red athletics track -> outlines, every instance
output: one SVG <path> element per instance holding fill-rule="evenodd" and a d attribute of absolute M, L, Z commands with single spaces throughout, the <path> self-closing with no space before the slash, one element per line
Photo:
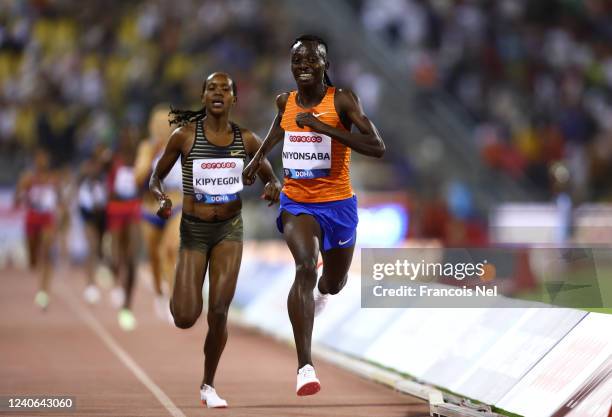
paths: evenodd
<path fill-rule="evenodd" d="M 318 375 L 322 382 L 322 392 L 312 397 L 299 398 L 294 394 L 296 366 L 294 349 L 243 328 L 231 327 L 227 346 L 218 371 L 216 385 L 220 394 L 229 401 L 230 408 L 226 410 L 207 410 L 200 405 L 198 392 L 203 364 L 202 346 L 205 329 L 205 320 L 200 319 L 194 328 L 186 331 L 174 328 L 155 317 L 152 305 L 152 294 L 145 283 L 138 284 L 134 300 L 138 328 L 132 333 L 123 333 L 116 323 L 116 312 L 110 307 L 107 296 L 96 306 L 86 306 L 81 296 L 85 280 L 80 271 L 73 269 L 56 271 L 52 284 L 51 303 L 47 312 L 41 312 L 32 304 L 37 281 L 29 271 L 2 270 L 0 301 L 0 395 L 67 395 L 76 397 L 77 409 L 66 416 L 225 416 L 230 417 L 277 416 L 416 417 L 429 415 L 429 409 L 424 401 L 394 392 L 388 388 L 360 378 L 320 360 L 316 361 Z M 61 415 L 62 413 L 38 412 L 0 413 L 0 415 Z"/>

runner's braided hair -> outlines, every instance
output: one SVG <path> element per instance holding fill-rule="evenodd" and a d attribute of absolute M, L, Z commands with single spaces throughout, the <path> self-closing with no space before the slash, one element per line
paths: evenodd
<path fill-rule="evenodd" d="M 205 106 L 200 109 L 196 111 L 190 110 L 184 110 L 176 109 L 170 106 L 169 119 L 169 124 L 171 125 L 184 126 L 196 122 L 203 120 L 206 116 L 206 110 Z M 237 97 L 237 88 L 236 84 L 233 79 L 229 79 L 231 80 L 232 90 L 234 97 Z M 206 81 L 205 79 L 202 89 L 202 95 L 204 95 L 206 88 Z"/>
<path fill-rule="evenodd" d="M 327 60 L 328 47 L 327 43 L 320 37 L 316 35 L 308 34 L 304 34 L 295 39 L 291 46 L 292 48 L 299 42 L 315 42 L 318 44 L 323 46 L 325 50 L 326 58 Z M 333 84 L 328 74 L 326 69 L 324 72 L 324 81 L 326 85 L 333 87 Z"/>

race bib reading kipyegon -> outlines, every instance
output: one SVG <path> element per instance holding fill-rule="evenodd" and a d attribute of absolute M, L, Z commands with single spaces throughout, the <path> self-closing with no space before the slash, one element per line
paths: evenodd
<path fill-rule="evenodd" d="M 217 204 L 232 201 L 238 199 L 238 193 L 243 189 L 242 174 L 244 164 L 243 159 L 237 158 L 217 158 L 215 159 L 199 159 L 193 160 L 193 187 L 196 201 L 211 204 Z"/>

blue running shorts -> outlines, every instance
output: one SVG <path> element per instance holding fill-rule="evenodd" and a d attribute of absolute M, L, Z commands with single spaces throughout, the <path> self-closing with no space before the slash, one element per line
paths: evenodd
<path fill-rule="evenodd" d="M 277 228 L 283 234 L 283 227 L 281 215 L 284 210 L 293 215 L 307 214 L 313 216 L 319 224 L 322 232 L 323 252 L 335 248 L 349 247 L 355 245 L 356 233 L 356 228 L 358 223 L 357 202 L 356 196 L 351 197 L 343 200 L 319 203 L 303 203 L 292 200 L 281 192 L 279 212 L 277 219 Z"/>

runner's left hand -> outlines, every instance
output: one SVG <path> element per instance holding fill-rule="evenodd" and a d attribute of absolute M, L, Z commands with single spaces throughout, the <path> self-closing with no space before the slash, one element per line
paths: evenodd
<path fill-rule="evenodd" d="M 261 197 L 265 200 L 270 202 L 267 206 L 271 206 L 279 201 L 279 198 L 281 190 L 281 184 L 277 181 L 270 181 L 265 185 L 263 194 Z"/>

